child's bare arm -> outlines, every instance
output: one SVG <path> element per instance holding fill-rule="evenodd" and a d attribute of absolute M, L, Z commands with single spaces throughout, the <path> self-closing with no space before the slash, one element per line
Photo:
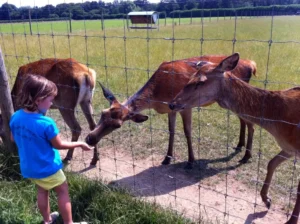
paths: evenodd
<path fill-rule="evenodd" d="M 77 147 L 81 147 L 84 151 L 88 151 L 94 148 L 92 147 L 91 147 L 87 144 L 84 142 L 79 141 L 75 142 L 64 141 L 61 139 L 59 134 L 50 140 L 53 147 L 60 150 L 61 149 L 70 149 Z"/>

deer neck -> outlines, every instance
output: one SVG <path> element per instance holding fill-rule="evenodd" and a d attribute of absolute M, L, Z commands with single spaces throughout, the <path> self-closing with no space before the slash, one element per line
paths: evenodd
<path fill-rule="evenodd" d="M 147 82 L 143 87 L 134 94 L 127 99 L 123 104 L 125 106 L 129 108 L 129 110 L 136 112 L 139 112 L 146 109 L 152 108 L 153 101 L 152 103 L 153 96 L 153 92 L 154 84 L 153 86 L 152 82 Z"/>
<path fill-rule="evenodd" d="M 257 88 L 253 87 L 230 74 L 225 74 L 225 78 L 221 79 L 222 85 L 222 89 L 217 101 L 221 107 L 228 109 L 239 115 L 241 117 L 255 124 L 262 125 L 260 118 L 269 119 L 276 119 L 278 113 L 270 113 L 270 108 L 268 104 L 273 96 L 267 91 Z"/>

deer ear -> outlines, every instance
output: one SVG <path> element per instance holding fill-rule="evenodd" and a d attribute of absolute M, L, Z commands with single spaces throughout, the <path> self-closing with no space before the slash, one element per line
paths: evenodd
<path fill-rule="evenodd" d="M 111 91 L 103 86 L 100 82 L 98 82 L 102 89 L 104 97 L 110 102 L 111 105 L 114 101 L 117 101 L 115 97 Z"/>
<path fill-rule="evenodd" d="M 235 53 L 230 56 L 222 60 L 220 63 L 215 69 L 216 70 L 223 72 L 230 71 L 234 69 L 237 65 L 239 60 L 239 53 Z"/>

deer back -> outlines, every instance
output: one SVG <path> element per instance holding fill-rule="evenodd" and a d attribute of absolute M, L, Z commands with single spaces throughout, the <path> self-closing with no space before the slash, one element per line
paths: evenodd
<path fill-rule="evenodd" d="M 61 59 L 49 58 L 27 64 L 20 67 L 12 90 L 12 94 L 13 102 L 15 109 L 19 109 L 18 108 L 16 100 L 16 96 L 21 92 L 23 80 L 28 74 L 39 75 L 43 76 L 49 80 L 54 82 L 57 86 L 58 90 L 58 94 L 54 101 L 53 108 L 60 107 L 70 108 L 74 109 L 78 102 L 79 103 L 83 100 L 91 100 L 93 93 L 95 87 L 96 75 L 95 71 L 82 64 L 71 58 L 67 59 Z"/>

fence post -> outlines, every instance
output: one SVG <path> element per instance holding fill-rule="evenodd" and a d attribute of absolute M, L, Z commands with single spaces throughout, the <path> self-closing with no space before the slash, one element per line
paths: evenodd
<path fill-rule="evenodd" d="M 1 119 L 3 123 L 3 127 L 0 127 L 0 133 L 3 129 L 4 131 L 2 137 L 7 150 L 8 149 L 10 152 L 14 152 L 16 150 L 15 145 L 11 142 L 10 138 L 10 134 L 9 121 L 14 111 L 11 96 L 9 83 L 4 61 L 1 48 L 0 49 L 0 102 L 1 114 L 0 119 Z"/>
<path fill-rule="evenodd" d="M 32 36 L 32 29 L 31 16 L 31 9 L 28 10 L 29 16 L 28 14 L 29 18 L 29 21 L 30 33 Z"/>
<path fill-rule="evenodd" d="M 69 13 L 69 23 L 70 29 L 70 33 L 72 33 L 72 28 L 71 15 L 71 10 Z"/>
<path fill-rule="evenodd" d="M 103 32 L 104 29 L 104 20 L 103 11 L 102 9 L 101 18 L 101 28 Z M 128 29 L 128 25 L 127 23 L 127 27 Z"/>

